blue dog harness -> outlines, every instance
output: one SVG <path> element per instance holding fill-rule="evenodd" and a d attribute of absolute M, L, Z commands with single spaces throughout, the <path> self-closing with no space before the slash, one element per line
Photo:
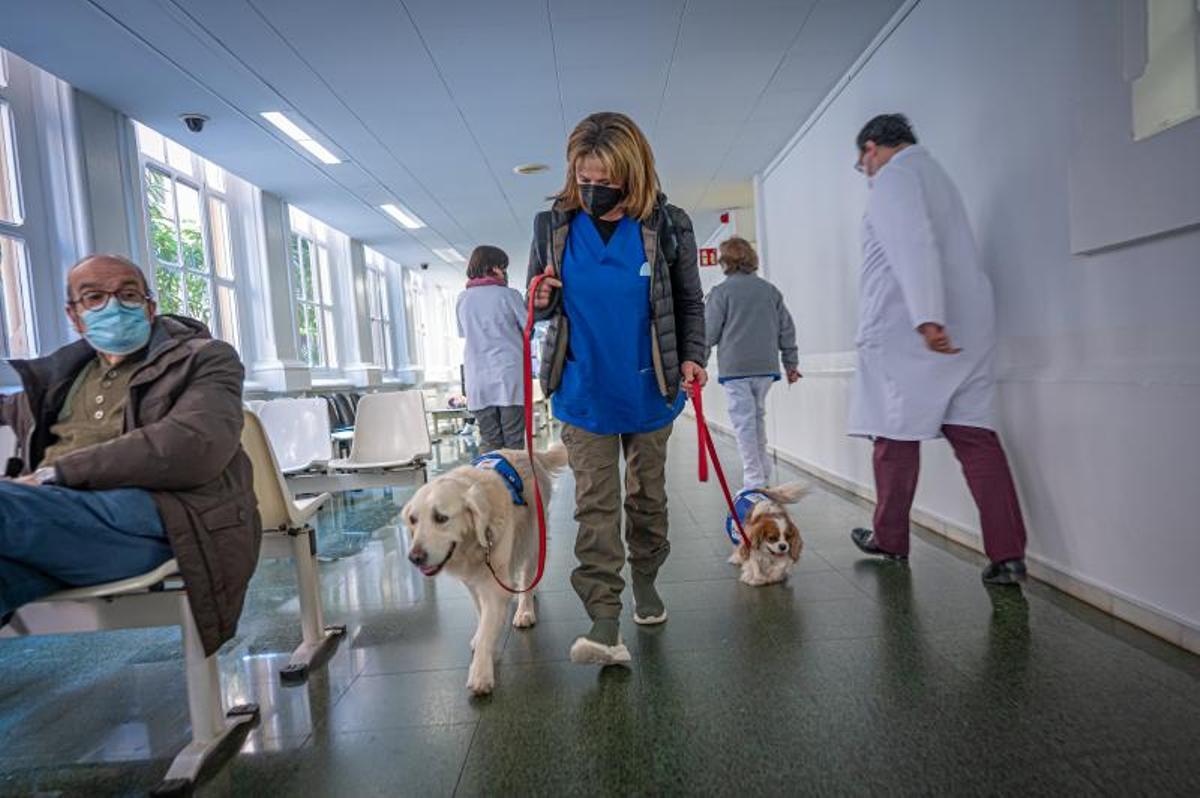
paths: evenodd
<path fill-rule="evenodd" d="M 472 463 L 475 468 L 495 471 L 502 477 L 512 497 L 514 505 L 522 506 L 526 504 L 523 494 L 524 489 L 522 480 L 515 468 L 508 460 L 498 453 L 488 453 L 475 458 Z"/>
<path fill-rule="evenodd" d="M 742 490 L 737 493 L 734 499 L 734 509 L 737 514 L 738 519 L 744 526 L 756 505 L 760 502 L 769 499 L 766 495 L 756 490 Z M 732 543 L 737 547 L 743 544 L 732 516 L 727 515 L 725 530 Z"/>

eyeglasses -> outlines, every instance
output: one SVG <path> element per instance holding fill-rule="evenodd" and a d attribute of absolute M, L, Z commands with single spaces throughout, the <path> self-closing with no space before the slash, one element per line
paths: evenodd
<path fill-rule="evenodd" d="M 145 307 L 152 297 L 140 288 L 132 287 L 125 287 L 114 291 L 108 291 L 97 289 L 90 289 L 81 293 L 78 299 L 71 300 L 70 304 L 79 306 L 88 311 L 98 310 L 106 306 L 114 296 L 124 308 L 135 309 Z"/>

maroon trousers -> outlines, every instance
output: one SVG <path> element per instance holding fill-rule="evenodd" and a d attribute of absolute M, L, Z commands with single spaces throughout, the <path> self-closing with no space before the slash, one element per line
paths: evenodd
<path fill-rule="evenodd" d="M 1003 448 L 995 432 L 978 427 L 946 425 L 941 430 L 954 450 L 980 513 L 985 553 L 993 563 L 1024 557 L 1026 533 L 1015 487 Z M 920 460 L 920 442 L 875 438 L 873 461 L 878 499 L 874 519 L 874 530 L 877 546 L 891 553 L 906 556 L 909 552 L 909 516 L 917 485 Z"/>

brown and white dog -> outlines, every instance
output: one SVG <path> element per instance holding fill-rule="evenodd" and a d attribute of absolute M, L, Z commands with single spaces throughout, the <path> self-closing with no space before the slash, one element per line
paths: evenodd
<path fill-rule="evenodd" d="M 728 562 L 742 568 L 740 580 L 747 585 L 761 586 L 784 581 L 800 557 L 803 545 L 799 530 L 788 514 L 785 505 L 796 503 L 810 491 L 805 483 L 795 482 L 772 487 L 738 492 L 734 504 L 749 541 L 749 548 L 742 541 L 737 544 Z M 727 518 L 727 532 L 732 537 L 738 537 L 731 518 Z"/>
<path fill-rule="evenodd" d="M 516 590 L 526 587 L 536 574 L 538 547 L 532 470 L 526 451 L 504 450 L 497 453 L 508 465 L 486 467 L 460 466 L 420 487 L 402 511 L 402 518 L 411 533 L 410 561 L 428 578 L 444 571 L 458 578 L 468 588 L 480 617 L 471 645 L 473 654 L 466 687 L 476 695 L 489 694 L 495 685 L 494 666 L 495 648 L 512 595 L 497 583 L 497 577 Z M 549 506 L 553 480 L 567 464 L 566 448 L 559 445 L 535 454 L 542 499 Z M 537 622 L 533 592 L 520 593 L 512 623 L 517 628 L 530 628 Z M 510 479 L 513 471 L 520 482 Z M 519 495 L 525 503 L 514 502 Z"/>

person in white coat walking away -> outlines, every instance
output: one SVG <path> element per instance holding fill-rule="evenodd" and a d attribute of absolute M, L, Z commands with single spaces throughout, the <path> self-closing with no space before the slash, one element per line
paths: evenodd
<path fill-rule="evenodd" d="M 507 254 L 498 247 L 483 245 L 475 248 L 469 260 L 467 289 L 459 297 L 456 308 L 459 336 L 465 339 L 464 360 L 467 406 L 478 421 L 481 453 L 502 448 L 520 449 L 525 446 L 525 424 L 523 412 L 523 333 L 526 311 L 521 293 L 508 287 L 507 270 L 509 262 Z"/>
<path fill-rule="evenodd" d="M 780 362 L 790 385 L 800 379 L 794 323 L 778 288 L 757 276 L 758 258 L 749 242 L 735 235 L 720 244 L 719 261 L 726 276 L 725 280 L 713 288 L 706 300 L 705 318 L 708 347 L 718 347 L 719 381 L 726 391 L 729 412 L 743 466 L 743 490 L 767 488 L 771 477 L 771 465 L 767 450 L 765 399 L 773 384 L 781 378 Z"/>
<path fill-rule="evenodd" d="M 984 547 L 990 563 L 983 573 L 985 583 L 1014 584 L 1024 580 L 1025 528 L 1011 472 L 995 428 L 993 363 L 995 342 L 992 286 L 983 270 L 962 199 L 948 174 L 918 142 L 907 119 L 898 113 L 873 117 L 857 136 L 857 169 L 868 177 L 871 187 L 863 225 L 863 264 L 860 279 L 860 320 L 857 337 L 858 365 L 849 416 L 849 434 L 873 439 L 877 501 L 873 530 L 853 529 L 852 540 L 865 553 L 903 560 L 909 553 L 909 515 L 918 480 L 920 441 L 945 436 L 959 460 L 980 513 Z"/>

